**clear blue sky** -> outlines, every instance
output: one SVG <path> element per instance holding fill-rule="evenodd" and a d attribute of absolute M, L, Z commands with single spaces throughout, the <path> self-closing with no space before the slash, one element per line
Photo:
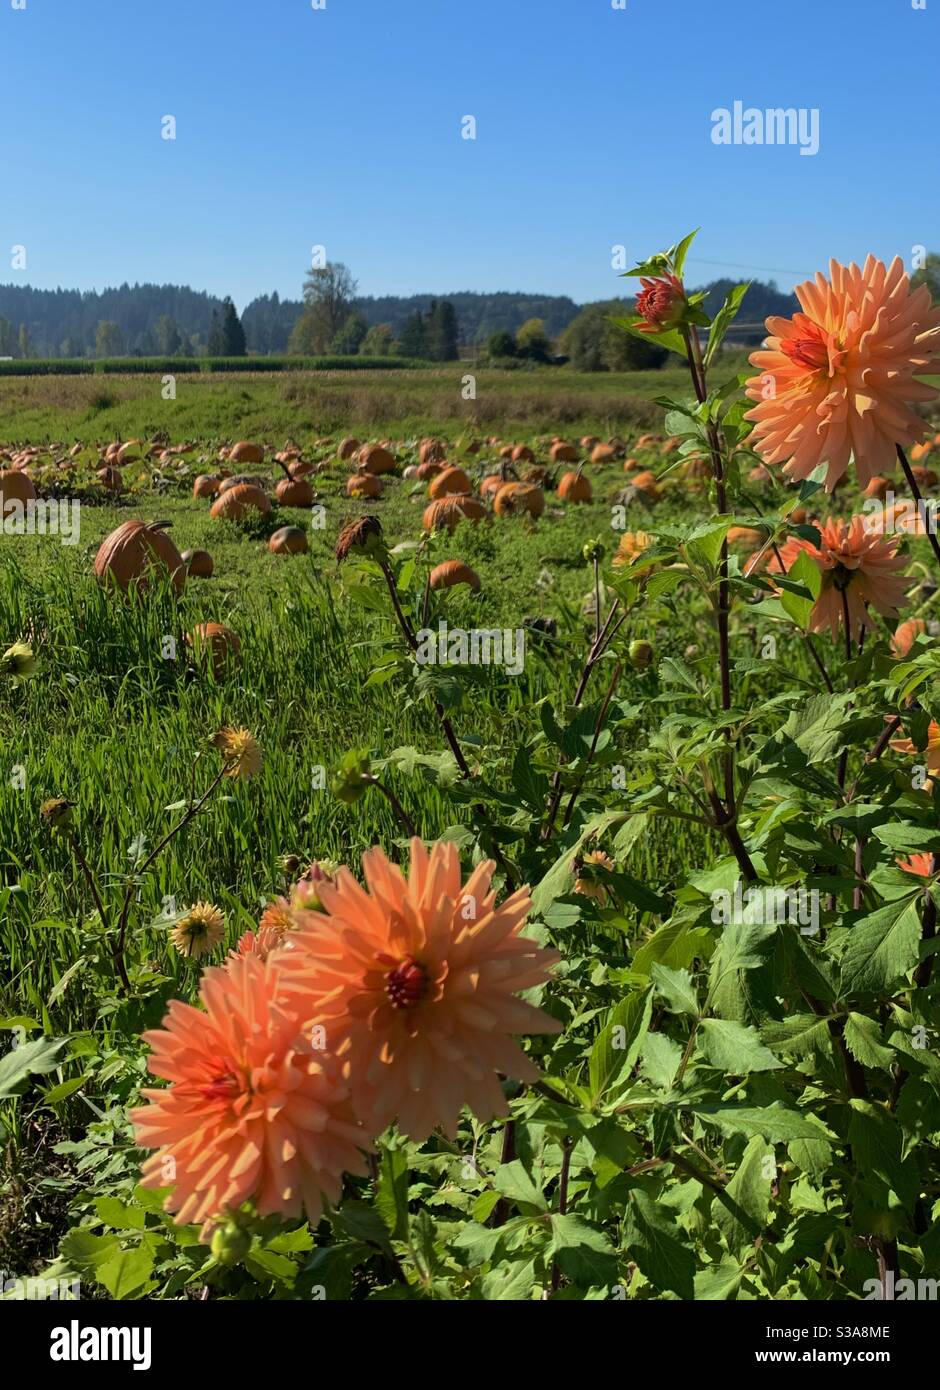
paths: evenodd
<path fill-rule="evenodd" d="M 610 265 L 610 246 L 624 243 L 631 260 L 702 226 L 688 279 L 752 273 L 787 287 L 829 259 L 900 254 L 938 237 L 938 183 L 933 169 L 940 0 L 916 11 L 909 0 L 629 0 L 623 11 L 602 0 L 335 0 L 316 12 L 307 0 L 27 0 L 24 12 L 0 0 L 0 49 L 4 118 L 0 155 L 0 281 L 98 289 L 125 281 L 181 282 L 233 297 L 239 308 L 261 291 L 297 298 L 313 243 L 349 265 L 366 294 L 502 289 L 569 294 L 579 302 L 623 291 Z M 757 107 L 819 107 L 821 149 L 813 158 L 791 147 L 718 147 L 711 143 L 711 111 L 739 100 Z M 460 118 L 471 113 L 479 122 L 476 142 L 460 139 Z M 8 268 L 13 244 L 27 247 L 26 274 Z M 177 140 L 160 139 L 161 116 L 176 116 Z"/>

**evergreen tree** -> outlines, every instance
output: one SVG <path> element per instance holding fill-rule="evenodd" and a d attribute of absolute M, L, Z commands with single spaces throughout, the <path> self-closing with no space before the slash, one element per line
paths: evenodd
<path fill-rule="evenodd" d="M 458 329 L 456 312 L 453 305 L 448 301 L 435 301 L 430 304 L 427 321 L 427 351 L 430 358 L 436 361 L 451 361 L 458 359 Z"/>
<path fill-rule="evenodd" d="M 428 357 L 427 329 L 425 320 L 420 310 L 416 309 L 412 315 L 407 319 L 402 330 L 400 345 L 400 351 L 403 356 L 422 359 Z"/>
<path fill-rule="evenodd" d="M 231 298 L 227 296 L 223 302 L 221 318 L 221 332 L 223 344 L 223 355 L 227 357 L 242 357 L 246 355 L 246 344 L 245 333 Z"/>

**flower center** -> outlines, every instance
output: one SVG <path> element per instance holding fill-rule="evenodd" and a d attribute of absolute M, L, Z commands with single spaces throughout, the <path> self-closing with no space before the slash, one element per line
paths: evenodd
<path fill-rule="evenodd" d="M 241 1088 L 239 1080 L 233 1072 L 226 1072 L 218 1076 L 211 1082 L 199 1088 L 201 1096 L 207 1101 L 232 1101 L 240 1094 Z"/>
<path fill-rule="evenodd" d="M 837 563 L 832 572 L 832 582 L 837 591 L 843 591 L 847 589 L 853 578 L 855 571 L 847 568 L 840 563 Z"/>
<path fill-rule="evenodd" d="M 411 957 L 406 957 L 386 976 L 385 989 L 393 1008 L 400 1009 L 413 1007 L 421 1000 L 427 990 L 428 978 L 423 966 Z"/>

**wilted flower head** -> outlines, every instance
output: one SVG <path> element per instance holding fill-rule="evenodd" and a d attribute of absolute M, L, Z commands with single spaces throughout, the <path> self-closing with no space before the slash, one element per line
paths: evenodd
<path fill-rule="evenodd" d="M 613 557 L 612 562 L 614 567 L 628 566 L 635 564 L 644 551 L 654 543 L 654 537 L 643 531 L 624 532 L 621 536 L 617 550 Z"/>
<path fill-rule="evenodd" d="M 373 515 L 367 515 L 355 519 L 347 524 L 341 531 L 337 540 L 335 551 L 337 561 L 342 563 L 351 555 L 355 557 L 362 556 L 370 557 L 384 554 L 385 547 L 380 519 Z"/>
<path fill-rule="evenodd" d="M 259 1214 L 299 1217 L 303 1210 L 314 1227 L 322 1214 L 323 1199 L 336 1204 L 341 1193 L 343 1171 L 364 1176 L 366 1169 L 361 1151 L 370 1146 L 355 1120 L 337 1064 L 303 1035 L 295 1015 L 280 1008 L 275 999 L 275 956 L 266 962 L 245 953 L 205 972 L 200 991 L 201 1009 L 174 999 L 160 1029 L 143 1034 L 150 1048 L 149 1071 L 171 1084 L 142 1091 L 147 1104 L 130 1112 L 138 1146 L 157 1150 L 143 1165 L 143 1186 L 156 1189 L 174 1183 L 165 1205 L 179 1223 L 201 1223 L 203 1238 L 229 1211 L 254 1198 Z"/>
<path fill-rule="evenodd" d="M 755 422 L 753 444 L 768 464 L 784 464 L 784 472 L 794 480 L 805 480 L 821 463 L 827 466 L 826 489 L 832 491 L 854 455 L 860 487 L 865 488 L 874 476 L 894 471 L 897 446 L 906 447 L 924 436 L 925 423 L 912 407 L 935 399 L 938 392 L 917 378 L 937 370 L 940 347 L 940 308 L 932 306 L 929 289 L 922 285 L 913 290 L 900 257 L 889 266 L 869 255 L 863 269 L 830 261 L 830 281 L 821 274 L 795 288 L 802 310 L 791 318 L 770 317 L 767 345 L 749 358 L 759 374 L 747 382 L 747 395 L 758 404 L 744 417 Z"/>
<path fill-rule="evenodd" d="M 857 515 L 849 521 L 830 519 L 819 527 L 821 540 L 818 547 L 807 539 L 791 537 L 780 550 L 780 558 L 787 573 L 801 552 L 808 554 L 822 573 L 822 588 L 811 613 L 811 626 L 815 632 L 829 628 L 835 638 L 847 610 L 851 633 L 857 634 L 860 627 L 872 628 L 876 626 L 868 611 L 869 605 L 885 617 L 896 618 L 903 601 L 907 582 L 902 572 L 907 561 L 896 553 L 900 539 L 885 540 L 866 528 L 863 518 Z M 775 557 L 768 565 L 768 571 L 780 571 Z"/>
<path fill-rule="evenodd" d="M 173 944 L 181 955 L 197 959 L 211 952 L 224 936 L 224 914 L 215 904 L 199 901 L 175 921 L 170 931 Z"/>
<path fill-rule="evenodd" d="M 230 778 L 245 780 L 256 775 L 260 771 L 262 764 L 262 754 L 261 749 L 251 732 L 244 728 L 225 727 L 215 734 L 211 741 L 221 753 L 226 766 L 224 775 Z"/>
<path fill-rule="evenodd" d="M 34 653 L 26 643 L 16 642 L 5 651 L 0 659 L 0 674 L 12 677 L 16 683 L 27 679 L 34 674 L 36 665 Z"/>
<path fill-rule="evenodd" d="M 64 798 L 51 798 L 42 803 L 40 810 L 41 818 L 53 833 L 64 833 L 71 825 L 74 803 Z"/>
<path fill-rule="evenodd" d="M 454 843 L 437 842 L 430 852 L 415 838 L 407 880 L 378 847 L 363 854 L 364 890 L 346 869 L 339 869 L 334 885 L 320 888 L 325 912 L 311 916 L 292 937 L 291 950 L 277 956 L 287 998 L 303 1017 L 323 1022 L 345 1066 L 356 1111 L 370 1132 L 378 1133 L 394 1120 L 411 1139 L 423 1141 L 437 1125 L 453 1138 L 464 1105 L 482 1120 L 507 1112 L 498 1074 L 535 1081 L 539 1070 L 511 1039 L 513 1033 L 560 1031 L 559 1023 L 515 995 L 545 982 L 559 954 L 541 948 L 520 934 L 531 905 L 527 890 L 518 890 L 499 907 L 490 886 L 494 864 L 480 863 L 462 887 L 459 854 Z"/>
<path fill-rule="evenodd" d="M 602 903 L 606 900 L 608 891 L 599 878 L 580 878 L 580 871 L 586 866 L 592 869 L 600 869 L 604 871 L 612 871 L 615 866 L 610 857 L 602 850 L 595 850 L 588 853 L 575 862 L 575 870 L 578 874 L 575 885 L 575 892 L 581 895 Z"/>

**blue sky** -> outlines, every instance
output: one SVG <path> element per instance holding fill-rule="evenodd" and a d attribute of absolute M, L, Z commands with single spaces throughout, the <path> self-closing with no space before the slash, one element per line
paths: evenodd
<path fill-rule="evenodd" d="M 318 11 L 306 0 L 24 0 L 0 0 L 0 67 L 5 113 L 0 155 L 0 281 L 98 289 L 127 280 L 173 281 L 233 296 L 239 308 L 261 291 L 297 298 L 314 243 L 350 266 L 364 294 L 442 292 L 464 289 L 565 293 L 580 301 L 623 292 L 611 264 L 611 246 L 623 244 L 631 261 L 702 226 L 687 278 L 701 282 L 722 274 L 774 278 L 785 288 L 835 257 L 911 255 L 911 246 L 937 240 L 939 185 L 931 175 L 940 0 L 918 11 L 908 0 L 632 0 L 616 11 L 609 0 L 330 0 Z M 737 100 L 748 106 L 819 108 L 820 151 L 807 158 L 796 147 L 714 146 L 710 113 Z M 12 245 L 27 248 L 26 272 L 8 269 Z M 464 115 L 477 118 L 477 140 L 460 139 Z M 164 115 L 176 117 L 177 140 L 160 139 Z"/>

